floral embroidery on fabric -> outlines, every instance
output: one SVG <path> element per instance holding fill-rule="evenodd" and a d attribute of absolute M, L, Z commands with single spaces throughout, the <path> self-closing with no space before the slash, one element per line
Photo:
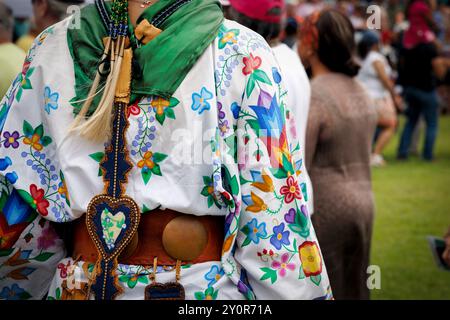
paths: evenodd
<path fill-rule="evenodd" d="M 176 118 L 174 108 L 179 104 L 178 100 L 174 98 L 167 100 L 157 97 L 146 98 L 137 104 L 133 105 L 130 110 L 131 115 L 138 117 L 138 132 L 131 143 L 132 147 L 130 154 L 137 159 L 137 166 L 140 170 L 144 184 L 148 184 L 153 175 L 162 176 L 162 171 L 160 165 L 168 156 L 165 154 L 153 151 L 153 143 L 156 138 L 157 124 L 164 125 L 167 118 L 174 120 Z"/>
<path fill-rule="evenodd" d="M 237 43 L 237 38 L 240 34 L 240 30 L 238 29 L 228 29 L 223 25 L 222 25 L 219 30 L 218 39 L 219 37 L 219 46 L 218 44 L 219 49 L 223 49 L 224 47 L 228 45 L 232 45 Z"/>
<path fill-rule="evenodd" d="M 200 92 L 201 93 L 193 93 L 192 96 L 192 105 L 191 107 L 193 111 L 197 111 L 200 116 L 203 112 L 211 109 L 211 106 L 209 102 L 213 97 L 213 94 L 204 87 L 203 87 Z"/>
<path fill-rule="evenodd" d="M 46 86 L 44 90 L 44 108 L 45 110 L 49 115 L 51 110 L 57 110 L 58 106 L 59 93 L 51 91 L 50 87 Z"/>
<path fill-rule="evenodd" d="M 209 280 L 208 285 L 209 287 L 213 285 L 224 275 L 224 271 L 216 265 L 213 265 L 210 270 L 204 277 L 208 282 Z"/>

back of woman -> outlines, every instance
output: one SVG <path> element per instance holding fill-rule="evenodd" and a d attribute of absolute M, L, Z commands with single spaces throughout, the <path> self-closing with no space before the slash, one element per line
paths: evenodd
<path fill-rule="evenodd" d="M 308 128 L 308 149 L 312 149 L 310 155 L 307 159 L 307 166 L 318 173 L 315 180 L 337 180 L 347 183 L 359 181 L 370 181 L 370 165 L 371 143 L 376 124 L 377 116 L 375 110 L 371 106 L 371 101 L 362 86 L 354 79 L 338 73 L 332 73 L 325 75 L 321 75 L 312 81 L 312 95 L 309 120 L 311 124 Z"/>
<path fill-rule="evenodd" d="M 331 285 L 336 299 L 369 299 L 369 293 L 366 283 L 374 209 L 370 178 L 370 165 L 371 143 L 377 120 L 377 115 L 365 90 L 355 79 L 360 67 L 354 62 L 354 30 L 349 20 L 338 11 L 328 10 L 313 15 L 306 20 L 301 30 L 299 52 L 304 62 L 311 67 L 313 77 L 311 103 L 306 138 L 306 165 L 313 185 L 315 214 L 312 218 L 327 267 Z"/>

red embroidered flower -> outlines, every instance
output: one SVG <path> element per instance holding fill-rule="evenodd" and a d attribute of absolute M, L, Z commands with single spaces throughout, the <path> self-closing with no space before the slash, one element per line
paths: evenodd
<path fill-rule="evenodd" d="M 261 58 L 257 56 L 255 58 L 251 53 L 249 57 L 244 57 L 243 60 L 245 66 L 242 71 L 244 75 L 248 75 L 252 73 L 260 67 L 262 62 Z"/>
<path fill-rule="evenodd" d="M 139 115 L 141 110 L 139 106 L 138 107 L 138 102 L 132 105 L 127 108 L 127 117 L 130 117 L 130 115 L 136 116 Z"/>
<path fill-rule="evenodd" d="M 48 212 L 47 208 L 49 207 L 49 203 L 44 197 L 45 193 L 43 189 L 38 189 L 36 185 L 32 184 L 30 187 L 30 192 L 33 199 L 33 202 L 38 212 L 43 216 L 47 216 Z"/>
<path fill-rule="evenodd" d="M 302 198 L 300 189 L 297 182 L 292 175 L 287 178 L 287 185 L 282 187 L 281 186 L 280 192 L 284 197 L 284 199 L 286 203 L 290 203 L 295 199 L 300 199 Z"/>

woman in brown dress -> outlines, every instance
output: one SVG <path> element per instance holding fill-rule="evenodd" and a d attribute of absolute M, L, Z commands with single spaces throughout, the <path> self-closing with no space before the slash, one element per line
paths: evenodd
<path fill-rule="evenodd" d="M 312 96 L 306 138 L 306 165 L 313 184 L 315 213 L 312 220 L 320 243 L 329 275 L 333 292 L 336 299 L 369 299 L 369 290 L 366 284 L 374 210 L 370 168 L 371 143 L 377 122 L 377 116 L 364 90 L 354 78 L 359 68 L 353 59 L 354 43 L 354 30 L 348 18 L 333 9 L 311 15 L 301 27 L 299 51 L 303 62 L 312 70 Z"/>

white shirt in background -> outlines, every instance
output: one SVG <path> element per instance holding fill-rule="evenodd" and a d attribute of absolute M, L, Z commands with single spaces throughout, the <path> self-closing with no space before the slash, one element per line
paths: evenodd
<path fill-rule="evenodd" d="M 371 98 L 375 99 L 379 99 L 387 97 L 389 95 L 389 91 L 385 88 L 378 75 L 373 65 L 374 61 L 379 61 L 383 63 L 387 76 L 391 78 L 392 70 L 386 58 L 380 53 L 375 51 L 371 51 L 367 56 L 361 63 L 361 68 L 358 74 L 357 79 L 367 90 Z"/>
<path fill-rule="evenodd" d="M 297 136 L 300 143 L 302 159 L 305 159 L 305 146 L 307 122 L 310 104 L 311 89 L 309 79 L 301 61 L 297 53 L 286 45 L 282 43 L 272 48 L 276 58 L 280 66 L 284 84 L 288 91 L 287 101 L 291 109 L 294 114 L 294 118 L 296 125 Z M 313 193 L 311 181 L 304 165 L 303 168 L 302 173 L 306 182 L 308 197 L 307 205 L 308 207 L 308 211 L 312 214 L 314 210 L 313 203 Z"/>

